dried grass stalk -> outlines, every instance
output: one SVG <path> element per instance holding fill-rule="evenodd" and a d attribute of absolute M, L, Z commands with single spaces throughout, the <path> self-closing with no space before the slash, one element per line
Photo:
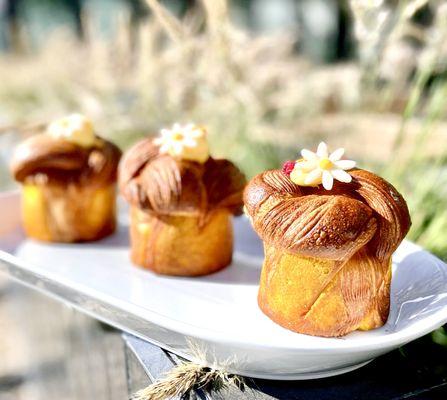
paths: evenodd
<path fill-rule="evenodd" d="M 149 6 L 170 37 L 176 42 L 182 42 L 185 38 L 185 32 L 181 23 L 178 19 L 174 16 L 163 6 L 156 0 L 146 0 L 147 5 Z"/>
<path fill-rule="evenodd" d="M 11 132 L 17 132 L 24 135 L 37 133 L 42 131 L 46 128 L 47 124 L 48 123 L 33 123 L 35 124 L 17 125 L 10 125 L 0 126 L 0 134 L 3 134 Z"/>
<path fill-rule="evenodd" d="M 226 0 L 201 0 L 206 11 L 206 19 L 209 26 L 217 30 L 221 25 L 229 22 L 228 4 Z"/>
<path fill-rule="evenodd" d="M 236 375 L 230 374 L 223 370 L 219 370 L 202 366 L 191 362 L 182 362 L 167 373 L 165 377 L 157 381 L 151 385 L 135 393 L 131 400 L 166 400 L 174 397 L 183 398 L 193 390 L 202 390 L 210 392 L 218 392 L 226 388 L 235 387 L 240 390 L 244 390 L 244 379 Z"/>

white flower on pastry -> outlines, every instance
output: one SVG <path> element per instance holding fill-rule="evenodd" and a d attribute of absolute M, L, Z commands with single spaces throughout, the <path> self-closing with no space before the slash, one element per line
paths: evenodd
<path fill-rule="evenodd" d="M 154 144 L 160 146 L 159 151 L 162 154 L 168 154 L 176 158 L 194 161 L 204 163 L 209 157 L 209 150 L 206 135 L 206 130 L 202 127 L 192 124 L 188 124 L 184 126 L 177 123 L 172 126 L 172 129 L 162 129 L 160 132 L 160 137 L 154 139 Z"/>
<path fill-rule="evenodd" d="M 291 180 L 295 183 L 302 186 L 315 186 L 321 184 L 327 190 L 332 190 L 334 179 L 343 182 L 348 183 L 352 181 L 352 176 L 345 171 L 355 167 L 355 161 L 341 159 L 344 153 L 344 149 L 340 148 L 329 154 L 326 143 L 321 142 L 316 152 L 304 149 L 300 152 L 303 158 L 297 161 L 293 170 L 290 174 Z"/>
<path fill-rule="evenodd" d="M 73 114 L 54 121 L 47 127 L 46 133 L 56 139 L 63 139 L 77 144 L 83 147 L 90 147 L 94 145 L 96 141 L 92 121 L 80 114 Z"/>

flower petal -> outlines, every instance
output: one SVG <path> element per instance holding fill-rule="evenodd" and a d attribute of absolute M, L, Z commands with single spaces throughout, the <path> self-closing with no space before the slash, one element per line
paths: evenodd
<path fill-rule="evenodd" d="M 341 169 L 334 169 L 330 172 L 334 178 L 341 182 L 350 183 L 352 180 L 352 176 L 348 173 Z"/>
<path fill-rule="evenodd" d="M 181 154 L 183 151 L 183 147 L 182 143 L 178 142 L 173 142 L 170 148 L 172 152 L 176 155 L 181 155 Z"/>
<path fill-rule="evenodd" d="M 318 160 L 316 157 L 316 159 L 311 161 L 307 160 L 301 160 L 296 163 L 297 167 L 301 168 L 302 169 L 306 172 L 309 172 L 318 167 Z"/>
<path fill-rule="evenodd" d="M 302 151 L 301 149 L 301 154 L 304 159 L 308 161 L 313 161 L 317 160 L 317 155 L 313 152 L 309 150 L 305 149 L 303 149 Z"/>
<path fill-rule="evenodd" d="M 328 171 L 323 171 L 322 177 L 322 181 L 323 187 L 327 190 L 331 190 L 333 186 L 333 178 L 332 174 Z"/>
<path fill-rule="evenodd" d="M 170 149 L 170 145 L 167 143 L 166 143 L 162 145 L 159 150 L 160 154 L 164 154 L 169 153 Z"/>
<path fill-rule="evenodd" d="M 308 185 L 315 185 L 321 183 L 321 181 L 322 171 L 319 169 L 315 169 L 307 174 L 306 178 L 304 179 L 304 183 Z"/>
<path fill-rule="evenodd" d="M 340 161 L 335 161 L 334 164 L 337 168 L 344 170 L 348 170 L 354 168 L 356 164 L 356 162 L 351 160 L 338 160 Z"/>
<path fill-rule="evenodd" d="M 329 160 L 333 162 L 340 160 L 343 155 L 345 151 L 345 149 L 343 148 L 339 148 L 337 149 L 329 155 Z"/>
<path fill-rule="evenodd" d="M 328 150 L 327 146 L 325 142 L 321 142 L 318 146 L 317 151 L 316 153 L 318 157 L 323 158 L 327 158 L 328 156 Z"/>
<path fill-rule="evenodd" d="M 171 130 L 167 129 L 161 129 L 160 132 L 160 134 L 162 138 L 166 139 L 170 138 L 172 134 Z"/>

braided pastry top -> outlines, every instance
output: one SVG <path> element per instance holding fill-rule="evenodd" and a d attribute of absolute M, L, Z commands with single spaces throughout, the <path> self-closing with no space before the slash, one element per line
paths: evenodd
<path fill-rule="evenodd" d="M 175 158 L 167 154 L 160 154 L 159 148 L 150 137 L 137 143 L 126 152 L 119 167 L 119 185 L 121 193 L 131 204 L 145 210 L 159 214 L 185 214 L 198 213 L 203 215 L 215 209 L 226 208 L 235 215 L 242 213 L 242 195 L 245 183 L 245 177 L 237 167 L 228 160 L 208 158 L 204 163 Z"/>
<path fill-rule="evenodd" d="M 362 247 L 366 245 L 379 260 L 384 260 L 394 252 L 409 230 L 411 223 L 406 202 L 393 186 L 378 176 L 365 170 L 357 169 L 350 171 L 353 180 L 349 183 L 338 182 L 331 191 L 324 190 L 321 186 L 313 187 L 304 187 L 294 184 L 287 175 L 279 170 L 272 170 L 259 174 L 250 181 L 244 192 L 244 200 L 247 212 L 252 221 L 255 230 L 266 243 L 282 248 L 286 251 L 307 256 L 338 260 L 347 260 Z"/>
<path fill-rule="evenodd" d="M 118 164 L 121 156 L 121 150 L 112 143 L 96 135 L 94 146 L 84 147 L 62 138 L 54 138 L 44 133 L 33 135 L 18 145 L 14 153 L 11 164 L 11 171 L 15 179 L 20 182 L 31 182 L 35 180 L 63 185 L 67 183 L 95 185 L 101 187 L 116 181 Z"/>

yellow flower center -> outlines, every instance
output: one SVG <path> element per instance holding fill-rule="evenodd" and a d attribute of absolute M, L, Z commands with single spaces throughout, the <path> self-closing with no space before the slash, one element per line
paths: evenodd
<path fill-rule="evenodd" d="M 327 158 L 322 158 L 319 162 L 319 167 L 324 170 L 328 170 L 332 168 L 333 167 L 333 163 Z"/>
<path fill-rule="evenodd" d="M 177 132 L 173 134 L 172 138 L 176 141 L 180 141 L 184 139 L 184 137 L 183 133 L 179 132 Z"/>

